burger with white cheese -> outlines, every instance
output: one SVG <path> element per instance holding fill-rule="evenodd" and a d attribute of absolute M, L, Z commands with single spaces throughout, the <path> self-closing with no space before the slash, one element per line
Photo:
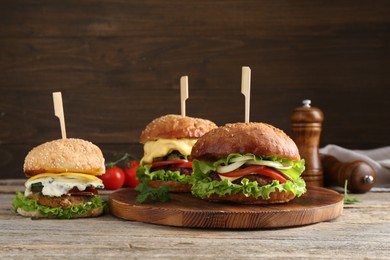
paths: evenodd
<path fill-rule="evenodd" d="M 24 193 L 18 193 L 13 201 L 13 206 L 17 213 L 23 216 L 37 218 L 72 218 L 95 217 L 101 215 L 105 206 L 105 202 L 98 193 L 97 189 L 103 189 L 104 186 L 101 180 L 96 176 L 105 173 L 104 157 L 100 149 L 91 142 L 80 139 L 74 139 L 70 138 L 56 140 L 44 143 L 32 149 L 27 155 L 24 162 L 24 174 L 29 178 L 25 184 L 26 189 Z"/>
<path fill-rule="evenodd" d="M 192 188 L 192 194 L 200 198 L 211 201 L 225 201 L 248 204 L 262 204 L 285 203 L 306 192 L 306 187 L 301 175 L 305 168 L 296 145 L 282 130 L 265 123 L 236 123 L 226 125 L 210 131 L 199 139 L 192 150 L 191 156 L 193 160 L 193 174 L 194 180 Z"/>
<path fill-rule="evenodd" d="M 217 127 L 213 122 L 203 119 L 170 114 L 155 119 L 147 125 L 140 135 L 140 141 L 144 146 L 144 155 L 137 170 L 137 176 L 138 180 L 146 180 L 151 188 L 158 188 L 165 184 L 171 187 L 171 192 L 190 192 L 192 179 L 191 177 L 192 171 L 192 163 L 190 158 L 191 150 L 197 139 L 212 129 Z"/>

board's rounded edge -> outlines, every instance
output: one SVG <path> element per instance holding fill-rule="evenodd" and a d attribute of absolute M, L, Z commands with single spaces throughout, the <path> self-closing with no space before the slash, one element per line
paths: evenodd
<path fill-rule="evenodd" d="M 207 211 L 187 211 L 184 209 L 164 209 L 160 203 L 158 208 L 150 204 L 147 205 L 121 202 L 115 199 L 113 193 L 109 195 L 109 199 L 110 211 L 113 215 L 123 219 L 153 224 L 179 227 L 211 229 L 259 229 L 292 227 L 308 225 L 335 219 L 341 215 L 343 211 L 344 203 L 343 196 L 335 191 L 319 187 L 309 187 L 309 191 L 313 192 L 318 191 L 333 194 L 332 203 L 318 207 L 296 210 L 276 210 L 272 212 L 231 212 L 215 211 L 211 210 Z M 133 192 L 128 190 L 121 190 L 116 192 L 119 197 L 124 196 L 126 197 L 126 193 Z M 287 214 L 289 221 L 282 220 L 283 217 L 287 218 Z M 280 204 L 279 208 L 284 206 Z M 120 209 L 125 210 L 122 213 Z"/>

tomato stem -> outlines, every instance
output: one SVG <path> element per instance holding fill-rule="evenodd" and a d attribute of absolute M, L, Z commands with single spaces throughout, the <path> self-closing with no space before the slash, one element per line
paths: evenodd
<path fill-rule="evenodd" d="M 121 162 L 125 160 L 129 160 L 128 159 L 133 157 L 129 154 L 127 153 L 125 153 L 122 157 L 115 161 L 114 162 L 110 162 L 105 164 L 106 168 L 111 168 L 115 166 Z"/>

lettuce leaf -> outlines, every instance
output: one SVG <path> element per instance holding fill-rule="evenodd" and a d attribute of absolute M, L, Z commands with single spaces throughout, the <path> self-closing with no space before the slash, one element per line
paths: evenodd
<path fill-rule="evenodd" d="M 100 195 L 94 195 L 90 202 L 76 206 L 71 205 L 69 208 L 57 207 L 53 208 L 45 206 L 38 204 L 36 200 L 30 199 L 24 196 L 24 194 L 20 192 L 17 192 L 12 204 L 12 205 L 16 211 L 19 207 L 20 208 L 26 211 L 37 211 L 46 217 L 51 218 L 55 218 L 68 219 L 72 218 L 76 216 L 80 216 L 85 214 L 89 211 L 96 208 L 102 208 L 106 210 L 107 208 L 106 202 L 104 201 Z"/>
<path fill-rule="evenodd" d="M 304 181 L 300 176 L 304 169 L 304 161 L 295 162 L 289 159 L 282 159 L 275 157 L 264 157 L 254 156 L 258 159 L 264 159 L 277 160 L 285 164 L 290 163 L 292 167 L 289 171 L 291 179 L 284 183 L 280 183 L 279 181 L 275 180 L 270 184 L 260 187 L 256 181 L 250 181 L 244 177 L 240 184 L 234 184 L 230 181 L 226 179 L 219 181 L 213 180 L 209 177 L 209 173 L 214 172 L 219 164 L 224 163 L 228 163 L 232 158 L 243 155 L 237 154 L 230 154 L 227 158 L 221 159 L 215 162 L 204 162 L 197 160 L 193 160 L 193 179 L 192 194 L 198 197 L 203 198 L 208 197 L 212 194 L 217 193 L 219 196 L 235 194 L 241 192 L 247 197 L 252 196 L 256 198 L 261 197 L 264 199 L 268 199 L 271 192 L 275 191 L 275 190 L 292 192 L 298 197 L 306 192 L 306 185 Z"/>
<path fill-rule="evenodd" d="M 137 179 L 140 180 L 153 180 L 168 181 L 172 181 L 177 182 L 181 184 L 188 184 L 192 183 L 192 177 L 189 175 L 180 174 L 180 171 L 169 171 L 171 170 L 166 171 L 162 169 L 157 170 L 155 171 L 151 171 L 151 165 L 146 165 L 142 166 L 137 167 Z"/>

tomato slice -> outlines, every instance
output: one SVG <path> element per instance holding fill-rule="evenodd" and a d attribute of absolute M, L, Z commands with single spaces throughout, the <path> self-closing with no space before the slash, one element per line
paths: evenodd
<path fill-rule="evenodd" d="M 192 162 L 184 159 L 179 159 L 181 160 L 171 160 L 163 161 L 153 162 L 152 164 L 152 168 L 157 167 L 159 167 L 169 165 L 176 165 L 181 168 L 191 168 L 192 166 Z M 183 166 L 180 166 L 181 165 Z"/>
<path fill-rule="evenodd" d="M 175 165 L 179 168 L 192 168 L 192 162 L 190 161 L 187 162 Z"/>
<path fill-rule="evenodd" d="M 227 177 L 240 177 L 251 174 L 252 173 L 257 173 L 277 180 L 281 182 L 282 183 L 284 183 L 288 180 L 285 178 L 275 170 L 271 168 L 264 166 L 259 165 L 261 166 L 250 166 L 232 171 L 227 173 L 221 174 L 220 175 Z"/>

